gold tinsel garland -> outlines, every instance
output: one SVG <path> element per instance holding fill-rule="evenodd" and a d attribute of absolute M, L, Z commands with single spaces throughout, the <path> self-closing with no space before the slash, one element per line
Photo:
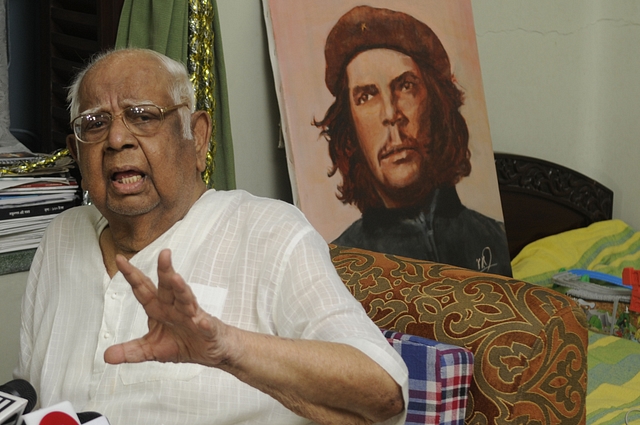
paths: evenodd
<path fill-rule="evenodd" d="M 8 166 L 0 168 L 0 177 L 11 175 L 20 175 L 34 173 L 34 172 L 50 168 L 59 167 L 61 162 L 65 165 L 71 162 L 71 158 L 69 150 L 65 148 L 56 151 L 50 155 L 42 156 L 35 159 L 29 159 L 17 162 Z"/>
<path fill-rule="evenodd" d="M 214 160 L 217 147 L 215 138 L 216 130 L 215 111 L 216 105 L 215 96 L 214 33 L 213 29 L 214 15 L 214 9 L 210 0 L 189 0 L 189 35 L 188 68 L 195 91 L 196 101 L 196 109 L 207 111 L 212 119 L 213 127 L 206 160 L 206 168 L 203 174 L 203 179 L 208 187 L 213 187 L 213 174 L 215 166 Z"/>

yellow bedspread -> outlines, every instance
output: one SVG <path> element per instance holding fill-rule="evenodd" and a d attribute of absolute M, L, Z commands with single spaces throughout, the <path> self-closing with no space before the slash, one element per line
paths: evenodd
<path fill-rule="evenodd" d="M 594 333 L 590 333 L 588 351 L 588 386 L 586 408 L 588 425 L 617 425 L 625 423 L 625 416 L 631 409 L 640 409 L 640 344 L 621 338 Z M 640 412 L 630 412 L 628 424 L 640 424 Z"/>
<path fill-rule="evenodd" d="M 545 286 L 552 286 L 552 277 L 562 269 L 587 269 L 601 272 L 621 277 L 624 267 L 633 267 L 640 270 L 640 232 L 637 232 L 621 220 L 608 220 L 595 223 L 587 227 L 565 232 L 538 240 L 526 246 L 512 261 L 512 269 L 514 278 Z"/>

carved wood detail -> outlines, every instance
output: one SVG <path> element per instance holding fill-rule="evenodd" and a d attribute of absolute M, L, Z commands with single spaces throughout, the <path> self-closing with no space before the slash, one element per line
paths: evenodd
<path fill-rule="evenodd" d="M 613 204 L 613 191 L 589 177 L 563 166 L 539 159 L 516 155 L 500 153 L 495 153 L 495 159 L 496 169 L 500 191 L 522 192 L 545 198 L 564 205 L 584 215 L 592 222 L 611 219 Z"/>

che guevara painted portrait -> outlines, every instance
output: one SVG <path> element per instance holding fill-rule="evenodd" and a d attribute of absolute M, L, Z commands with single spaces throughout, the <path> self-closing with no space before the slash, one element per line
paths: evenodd
<path fill-rule="evenodd" d="M 439 262 L 491 273 L 510 275 L 511 270 L 499 194 L 470 1 L 416 1 L 406 0 L 355 2 L 340 0 L 268 0 L 263 3 L 290 175 L 296 204 L 328 242 L 408 257 Z"/>

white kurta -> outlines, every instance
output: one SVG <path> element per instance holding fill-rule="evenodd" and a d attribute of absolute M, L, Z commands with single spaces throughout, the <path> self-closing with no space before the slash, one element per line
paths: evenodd
<path fill-rule="evenodd" d="M 15 375 L 31 382 L 37 390 L 41 407 L 69 399 L 77 411 L 97 411 L 105 415 L 113 425 L 150 424 L 295 424 L 308 422 L 289 411 L 272 398 L 220 370 L 193 364 L 164 364 L 156 362 L 137 364 L 109 365 L 103 361 L 104 350 L 111 345 L 142 336 L 147 332 L 147 316 L 120 272 L 110 279 L 103 263 L 98 239 L 107 222 L 92 205 L 68 210 L 56 218 L 49 227 L 33 262 L 23 303 L 20 363 Z M 131 259 L 132 264 L 157 282 L 157 257 L 162 248 L 171 248 L 174 268 L 192 288 L 202 308 L 226 323 L 246 330 L 287 337 L 342 342 L 360 349 L 383 367 L 402 386 L 406 405 L 408 381 L 406 367 L 338 277 L 329 257 L 327 244 L 296 208 L 282 202 L 252 196 L 242 191 L 221 192 L 210 190 L 197 201 L 185 218 Z M 389 423 L 403 423 L 403 414 L 399 416 Z"/>

